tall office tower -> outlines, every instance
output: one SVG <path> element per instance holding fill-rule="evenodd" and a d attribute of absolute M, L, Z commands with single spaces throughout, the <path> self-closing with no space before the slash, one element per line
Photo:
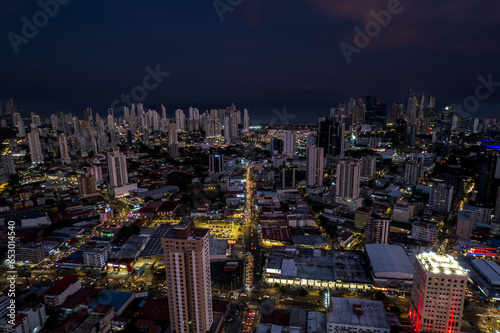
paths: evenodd
<path fill-rule="evenodd" d="M 210 154 L 209 157 L 209 172 L 212 173 L 219 173 L 224 172 L 224 155 L 222 154 Z"/>
<path fill-rule="evenodd" d="M 420 167 L 419 163 L 411 161 L 409 161 L 405 166 L 405 168 L 404 181 L 414 186 L 418 184 L 418 182 L 420 174 Z"/>
<path fill-rule="evenodd" d="M 416 332 L 449 333 L 459 333 L 461 327 L 462 315 L 464 304 L 464 299 L 467 283 L 467 273 L 451 255 L 441 255 L 431 252 L 425 252 L 417 255 L 414 272 L 409 315 L 411 321 Z"/>
<path fill-rule="evenodd" d="M 457 217 L 456 238 L 459 239 L 469 240 L 471 236 L 474 226 L 475 217 L 475 213 L 470 211 L 465 211 L 463 210 L 458 213 Z"/>
<path fill-rule="evenodd" d="M 381 215 L 372 214 L 367 218 L 367 222 L 365 230 L 365 244 L 379 243 L 383 243 L 387 244 L 389 241 L 390 228 L 391 220 L 388 218 L 380 216 Z"/>
<path fill-rule="evenodd" d="M 166 109 L 164 105 L 162 103 L 161 105 L 161 119 L 163 120 L 167 118 L 166 115 Z"/>
<path fill-rule="evenodd" d="M 375 175 L 376 171 L 377 156 L 366 156 L 361 158 L 361 176 L 368 177 Z"/>
<path fill-rule="evenodd" d="M 377 100 L 375 96 L 370 95 L 366 95 L 365 100 L 366 116 L 365 116 L 367 125 L 368 124 L 374 124 L 376 120 L 376 108 Z"/>
<path fill-rule="evenodd" d="M 85 112 L 85 121 L 88 122 L 92 122 L 93 120 L 92 108 L 88 107 Z"/>
<path fill-rule="evenodd" d="M 32 163 L 39 163 L 37 164 L 43 163 L 44 159 L 41 146 L 39 134 L 37 130 L 32 130 L 28 135 L 28 140 Z"/>
<path fill-rule="evenodd" d="M 335 122 L 331 119 L 328 119 L 324 117 L 320 117 L 318 120 L 318 126 L 317 137 L 318 147 L 324 148 L 325 156 L 331 156 L 334 161 L 337 157 L 342 158 L 344 157 L 344 146 L 345 124 L 340 122 Z"/>
<path fill-rule="evenodd" d="M 113 187 L 120 187 L 128 184 L 128 174 L 127 169 L 126 158 L 124 154 L 119 152 L 119 148 L 115 147 L 112 152 L 108 152 L 108 170 L 110 181 L 110 185 Z"/>
<path fill-rule="evenodd" d="M 409 127 L 409 133 L 408 142 L 408 146 L 413 147 L 415 147 L 416 143 L 417 127 L 417 125 L 415 124 L 411 124 Z"/>
<path fill-rule="evenodd" d="M 359 196 L 360 174 L 361 169 L 360 166 L 360 161 L 354 159 L 350 158 L 340 160 L 337 166 L 336 197 L 347 199 L 357 199 Z"/>
<path fill-rule="evenodd" d="M 86 175 L 78 177 L 78 186 L 79 194 L 82 196 L 89 196 L 96 195 L 97 193 L 96 181 L 94 177 L 91 175 L 89 176 Z"/>
<path fill-rule="evenodd" d="M 31 112 L 31 123 L 38 127 L 41 126 L 41 121 L 40 116 L 36 114 L 33 112 Z"/>
<path fill-rule="evenodd" d="M 270 152 L 272 155 L 277 154 L 282 154 L 283 152 L 283 140 L 275 137 L 272 137 L 270 141 Z"/>
<path fill-rule="evenodd" d="M 287 155 L 291 156 L 295 155 L 296 137 L 295 133 L 291 131 L 286 131 L 284 135 L 284 146 L 283 153 Z"/>
<path fill-rule="evenodd" d="M 243 124 L 243 133 L 249 133 L 249 113 L 247 109 L 245 107 L 244 111 Z"/>
<path fill-rule="evenodd" d="M 12 155 L 0 155 L 0 158 L 1 166 L 3 169 L 3 173 L 10 176 L 11 175 L 16 174 L 15 166 L 14 162 L 13 157 Z"/>
<path fill-rule="evenodd" d="M 323 186 L 324 170 L 324 149 L 321 147 L 316 147 L 315 145 L 307 149 L 307 186 Z"/>
<path fill-rule="evenodd" d="M 428 204 L 430 209 L 438 211 L 443 211 L 450 212 L 452 207 L 453 195 L 453 186 L 447 184 L 441 183 L 434 183 L 434 185 L 432 186 Z"/>
<path fill-rule="evenodd" d="M 65 134 L 63 132 L 58 138 L 60 152 L 61 160 L 62 163 L 70 163 L 71 161 L 68 148 L 67 138 Z"/>
<path fill-rule="evenodd" d="M 171 324 L 173 333 L 205 333 L 210 331 L 213 321 L 209 242 L 209 229 L 195 229 L 194 217 L 186 217 L 165 235 L 161 240 L 164 251 L 164 256 Z"/>
<path fill-rule="evenodd" d="M 6 114 L 8 115 L 13 114 L 17 112 L 14 102 L 13 98 L 10 98 L 6 103 Z"/>
<path fill-rule="evenodd" d="M 177 126 L 177 130 L 180 131 L 184 131 L 185 129 L 185 115 L 183 111 L 184 110 L 178 109 L 175 112 L 175 122 Z"/>
<path fill-rule="evenodd" d="M 170 123 L 168 126 L 168 135 L 169 139 L 168 143 L 171 144 L 177 144 L 178 142 L 178 127 L 176 123 Z"/>

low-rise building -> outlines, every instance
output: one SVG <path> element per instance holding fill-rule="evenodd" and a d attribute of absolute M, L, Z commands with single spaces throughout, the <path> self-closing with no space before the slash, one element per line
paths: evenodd
<path fill-rule="evenodd" d="M 372 301 L 353 298 L 342 298 L 332 297 L 330 307 L 327 312 L 327 333 L 334 333 L 340 332 L 345 333 L 390 333 L 391 326 L 385 310 L 384 304 L 379 301 Z"/>
<path fill-rule="evenodd" d="M 57 282 L 50 288 L 44 293 L 45 304 L 49 306 L 59 306 L 68 298 L 81 288 L 81 281 L 77 275 L 67 275 Z"/>

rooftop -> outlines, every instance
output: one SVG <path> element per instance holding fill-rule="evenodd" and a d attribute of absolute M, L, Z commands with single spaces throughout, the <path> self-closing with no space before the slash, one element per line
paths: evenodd
<path fill-rule="evenodd" d="M 372 301 L 353 298 L 343 298 L 331 297 L 331 311 L 327 312 L 328 323 L 344 324 L 345 325 L 370 327 L 387 329 L 391 327 L 383 303 L 379 301 Z"/>
<path fill-rule="evenodd" d="M 428 273 L 450 275 L 463 276 L 467 276 L 467 273 L 452 256 L 448 255 L 441 255 L 434 252 L 425 252 L 416 256 L 418 260 L 422 266 Z"/>
<path fill-rule="evenodd" d="M 487 278 L 488 282 L 492 285 L 499 286 L 500 284 L 500 267 L 497 263 L 490 260 L 477 259 L 473 260 L 472 259 L 472 264 Z"/>
<path fill-rule="evenodd" d="M 69 286 L 73 284 L 79 280 L 79 277 L 76 275 L 67 275 L 57 282 L 49 289 L 45 292 L 45 295 L 54 296 L 60 295 L 63 291 L 65 291 Z"/>
<path fill-rule="evenodd" d="M 409 279 L 413 278 L 414 267 L 407 255 L 401 246 L 385 244 L 366 244 L 365 248 L 371 264 L 373 272 L 376 277 L 383 277 L 387 275 L 387 273 L 399 273 L 396 275 Z"/>

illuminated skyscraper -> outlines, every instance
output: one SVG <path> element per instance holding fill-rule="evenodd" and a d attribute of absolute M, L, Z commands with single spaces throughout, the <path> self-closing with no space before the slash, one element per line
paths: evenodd
<path fill-rule="evenodd" d="M 415 266 L 414 277 L 411 296 L 409 316 L 416 332 L 449 333 L 458 333 L 460 332 L 465 293 L 467 282 L 467 273 L 454 258 L 448 255 L 440 255 L 432 252 L 418 254 Z"/>

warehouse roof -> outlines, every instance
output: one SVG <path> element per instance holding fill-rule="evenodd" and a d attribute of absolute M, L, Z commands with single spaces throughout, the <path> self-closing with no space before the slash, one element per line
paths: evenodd
<path fill-rule="evenodd" d="M 414 267 L 409 258 L 401 246 L 385 244 L 366 244 L 365 246 L 368 257 L 371 264 L 373 273 L 376 278 L 412 279 L 413 279 Z"/>

